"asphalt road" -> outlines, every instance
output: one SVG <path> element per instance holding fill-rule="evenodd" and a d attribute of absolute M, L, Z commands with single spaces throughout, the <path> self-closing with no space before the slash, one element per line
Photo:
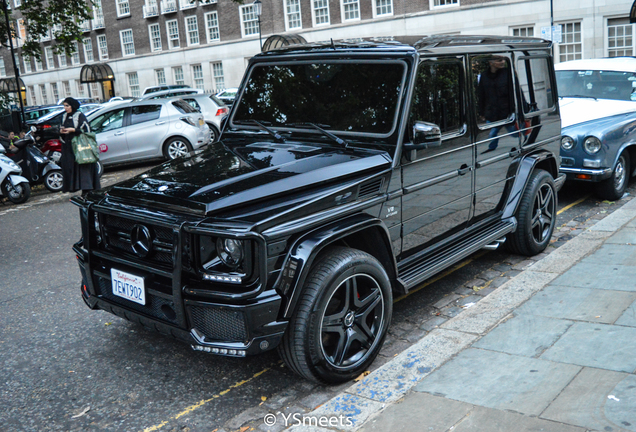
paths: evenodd
<path fill-rule="evenodd" d="M 68 202 L 68 197 L 41 192 L 21 206 L 0 205 L 0 403 L 0 430 L 7 431 L 191 431 L 238 430 L 245 425 L 256 428 L 268 412 L 302 412 L 323 403 L 341 388 L 316 386 L 300 380 L 281 364 L 275 352 L 245 359 L 230 359 L 193 351 L 186 345 L 154 333 L 102 311 L 90 311 L 81 300 L 79 292 L 80 276 L 71 246 L 79 237 L 78 210 Z M 396 301 L 391 333 L 375 367 L 386 361 L 423 335 L 434 325 L 458 313 L 471 302 L 477 301 L 508 277 L 513 276 L 526 261 L 500 251 L 479 253 L 425 285 L 405 301 Z M 622 203 L 599 202 L 582 187 L 566 187 L 560 194 L 559 230 L 550 249 L 556 247 L 592 221 L 618 208 Z M 149 167 L 141 166 L 105 173 L 104 183 L 120 180 Z M 627 192 L 636 193 L 636 181 Z"/>

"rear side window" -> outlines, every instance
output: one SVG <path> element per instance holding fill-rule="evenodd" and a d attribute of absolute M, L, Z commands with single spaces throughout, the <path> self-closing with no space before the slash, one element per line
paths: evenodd
<path fill-rule="evenodd" d="M 492 123 L 498 123 L 504 121 L 513 121 L 515 109 L 512 72 L 510 60 L 507 56 L 496 54 L 483 56 L 475 56 L 471 58 L 471 67 L 473 74 L 473 85 L 476 95 L 475 100 L 478 123 L 481 128 L 489 128 Z"/>
<path fill-rule="evenodd" d="M 201 112 L 201 108 L 197 101 L 193 99 L 184 99 L 184 101 L 194 108 L 196 111 Z"/>
<path fill-rule="evenodd" d="M 135 106 L 131 108 L 131 125 L 145 122 L 154 120 L 159 118 L 161 110 L 161 105 L 145 105 L 143 106 Z"/>
<path fill-rule="evenodd" d="M 186 102 L 180 99 L 172 102 L 172 104 L 177 110 L 183 114 L 195 113 L 198 111 Z"/>
<path fill-rule="evenodd" d="M 214 95 L 209 95 L 210 99 L 219 106 L 224 106 L 225 104 L 224 102 L 219 99 L 219 98 Z"/>
<path fill-rule="evenodd" d="M 524 114 L 529 115 L 536 112 L 540 112 L 553 109 L 555 105 L 555 95 L 550 75 L 550 65 L 547 57 L 521 57 L 517 63 L 517 68 L 519 85 L 521 92 L 521 103 L 523 108 Z"/>

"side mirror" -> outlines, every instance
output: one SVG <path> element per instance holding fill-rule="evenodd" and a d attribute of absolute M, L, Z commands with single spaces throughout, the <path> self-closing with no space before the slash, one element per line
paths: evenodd
<path fill-rule="evenodd" d="M 441 131 L 438 125 L 431 123 L 416 121 L 413 126 L 412 135 L 413 138 L 412 143 L 408 143 L 404 144 L 404 149 L 409 152 L 411 151 L 424 149 L 441 146 Z"/>

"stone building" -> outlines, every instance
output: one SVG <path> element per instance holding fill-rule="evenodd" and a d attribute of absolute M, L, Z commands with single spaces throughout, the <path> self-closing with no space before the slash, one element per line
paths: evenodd
<path fill-rule="evenodd" d="M 228 0 L 98 0 L 93 20 L 86 22 L 83 43 L 78 44 L 76 53 L 71 57 L 55 55 L 52 48 L 56 41 L 49 37 L 42 40 L 42 62 L 23 57 L 17 40 L 17 59 L 26 90 L 26 105 L 51 104 L 66 96 L 107 98 L 113 95 L 139 96 L 147 86 L 182 83 L 211 92 L 239 85 L 249 58 L 260 51 L 260 41 L 272 35 L 299 34 L 309 42 L 334 39 L 397 35 L 468 34 L 516 35 L 542 37 L 542 30 L 549 29 L 551 18 L 550 0 L 262 0 L 260 18 L 253 0 L 246 0 L 241 4 Z M 555 46 L 555 62 L 573 59 L 636 54 L 634 28 L 628 17 L 632 0 L 553 0 L 553 23 L 560 26 L 563 41 Z M 107 64 L 112 71 L 112 76 L 102 77 L 103 81 L 83 85 L 80 81 L 80 72 L 84 66 Z M 13 76 L 13 67 L 9 50 L 3 47 L 0 51 L 0 77 Z M 7 0 L 13 6 L 18 30 L 23 33 L 24 27 L 17 8 L 23 0 Z"/>

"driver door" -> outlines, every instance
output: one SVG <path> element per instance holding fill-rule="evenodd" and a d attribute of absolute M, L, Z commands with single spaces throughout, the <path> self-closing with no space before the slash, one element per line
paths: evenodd
<path fill-rule="evenodd" d="M 100 157 L 100 161 L 104 163 L 114 163 L 127 160 L 129 157 L 129 151 L 125 132 L 124 121 L 126 108 L 120 108 L 109 111 L 98 116 L 90 122 L 91 131 L 95 133 L 97 142 L 101 152 Z"/>

